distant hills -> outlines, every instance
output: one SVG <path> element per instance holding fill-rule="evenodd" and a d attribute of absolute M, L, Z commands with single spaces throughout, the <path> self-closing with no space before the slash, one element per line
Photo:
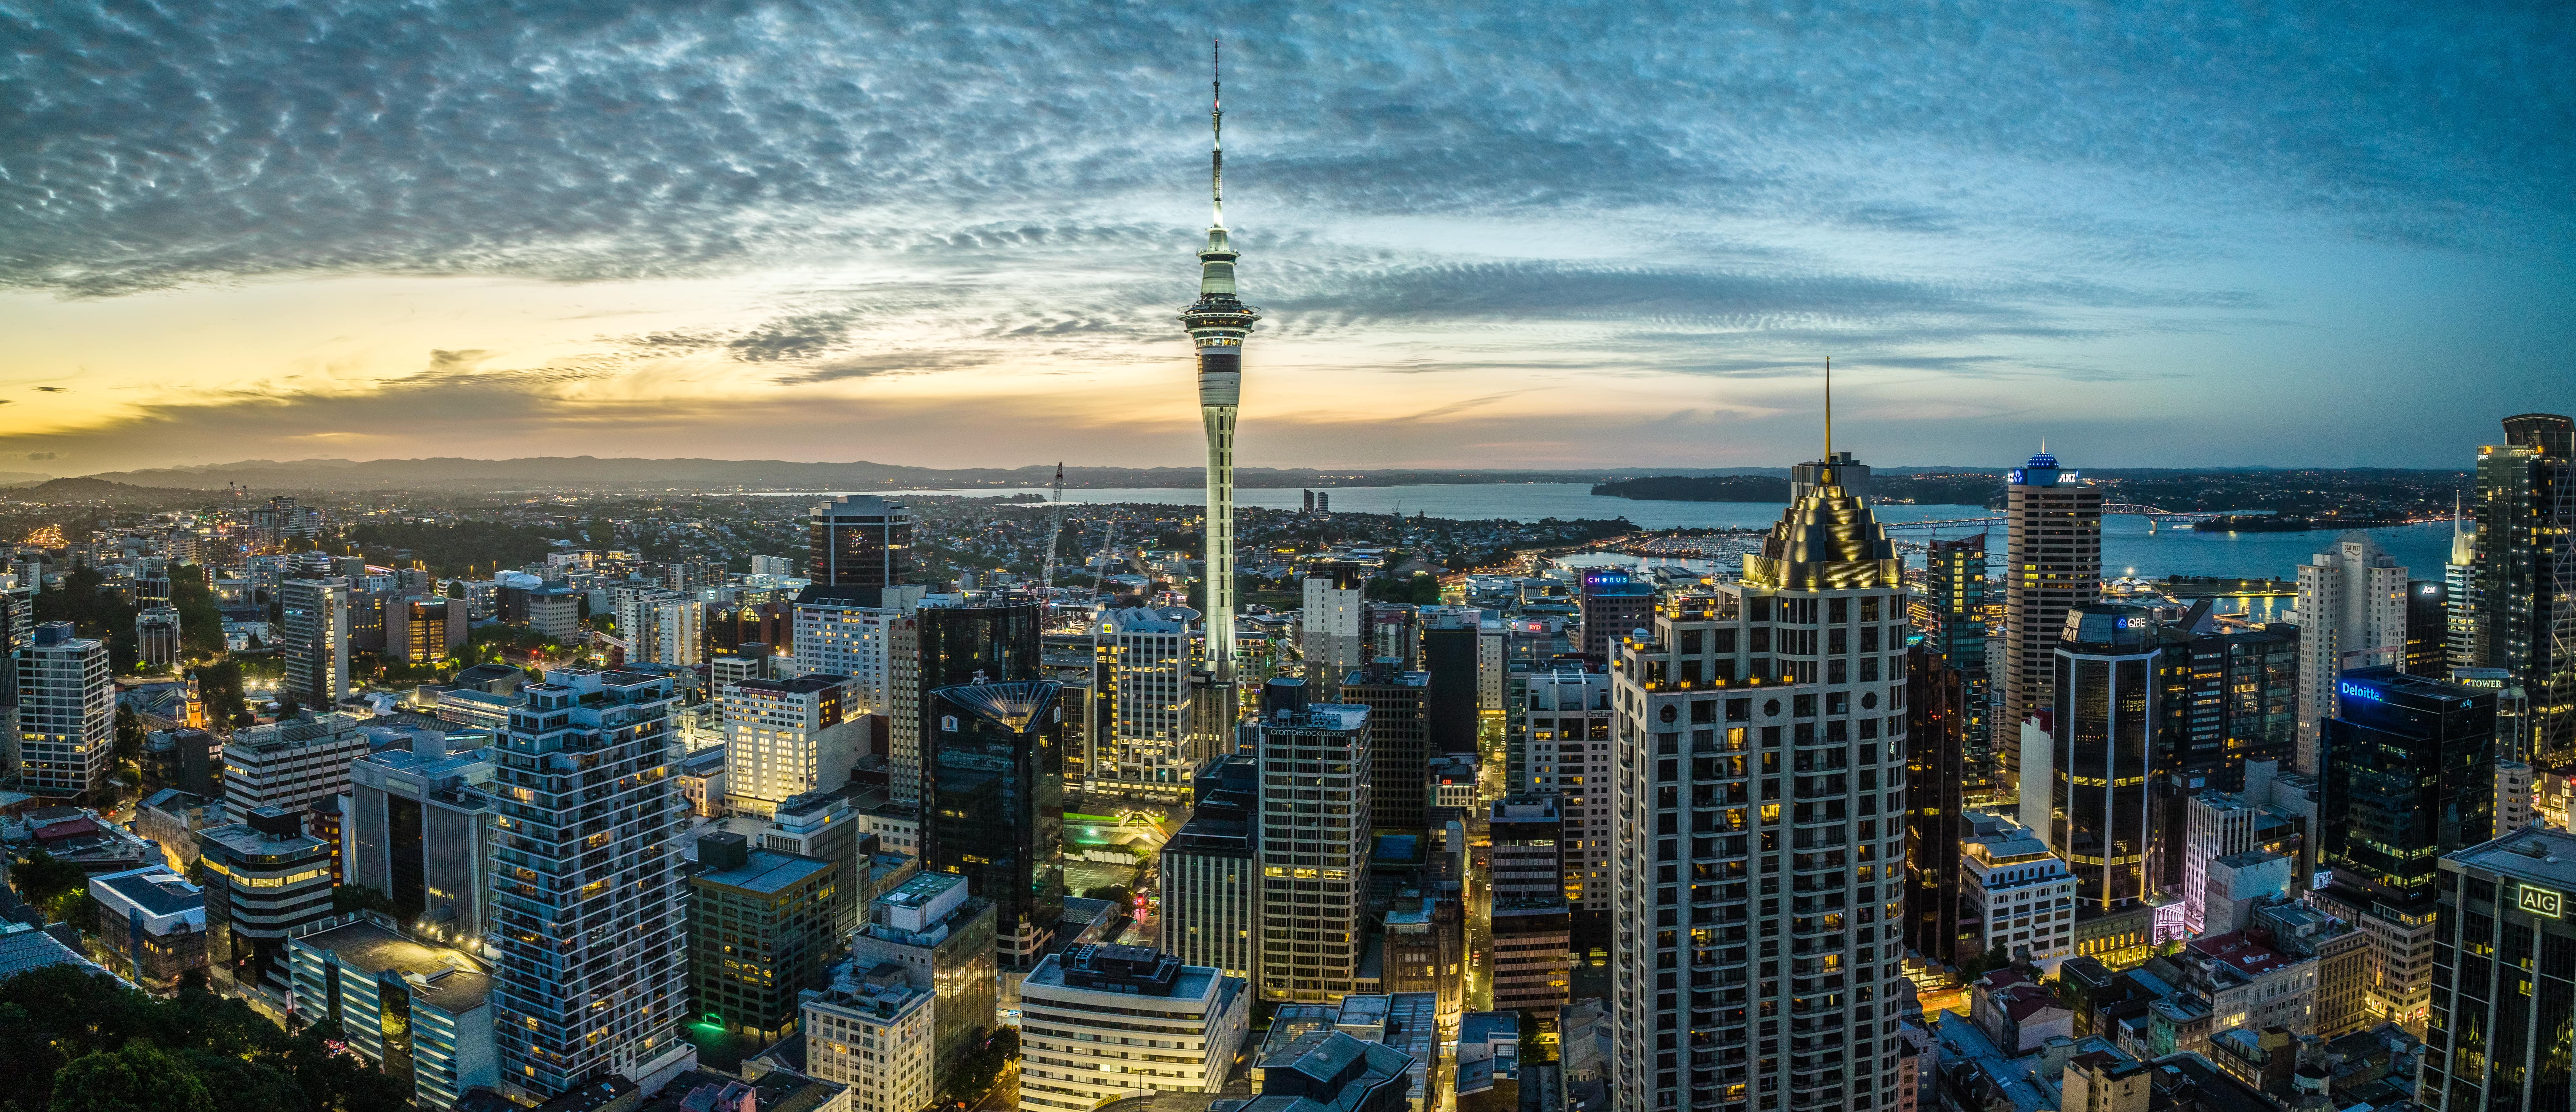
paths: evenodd
<path fill-rule="evenodd" d="M 236 483 L 253 490 L 342 492 L 399 489 L 696 489 L 861 490 L 1047 486 L 1055 467 L 938 469 L 857 461 L 847 463 L 752 460 L 604 458 L 581 456 L 487 460 L 458 458 L 358 461 L 332 459 L 289 461 L 252 460 L 226 464 L 101 473 L 88 478 L 138 486 L 216 491 Z M 1345 487 L 1437 483 L 1593 482 L 1651 474 L 1724 475 L 1730 470 L 1612 469 L 1573 471 L 1423 470 L 1401 469 L 1359 470 L 1238 468 L 1237 484 L 1249 488 Z M 1202 468 L 1066 467 L 1069 488 L 1190 488 L 1204 484 Z M 1786 469 L 1759 469 L 1785 476 Z"/>

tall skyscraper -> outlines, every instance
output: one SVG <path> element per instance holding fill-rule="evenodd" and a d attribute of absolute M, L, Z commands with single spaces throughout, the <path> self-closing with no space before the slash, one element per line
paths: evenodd
<path fill-rule="evenodd" d="M 1999 794 L 2016 792 L 2021 783 L 2019 741 L 2021 727 L 2034 711 L 2052 706 L 2054 655 L 2069 608 L 2099 601 L 2101 577 L 2101 488 L 2081 482 L 2079 472 L 2061 469 L 2056 458 L 2044 451 L 2008 474 L 2007 572 L 2003 583 L 2005 608 L 2004 655 L 1996 680 L 2003 689 L 2001 714 L 1994 720 L 1991 746 L 2002 782 Z"/>
<path fill-rule="evenodd" d="M 1961 791 L 1971 803 L 2011 797 L 2013 789 L 2000 783 L 2001 769 L 1994 756 L 1987 654 L 1987 536 L 1981 533 L 1973 537 L 1929 541 L 1926 546 L 1924 591 L 1911 601 L 1911 619 L 1931 649 L 1956 674 L 1960 689 L 1954 711 L 1958 721 L 1944 724 L 1959 731 Z"/>
<path fill-rule="evenodd" d="M 493 767 L 479 750 L 432 757 L 397 749 L 358 758 L 349 765 L 349 793 L 340 801 L 347 841 L 346 882 L 376 889 L 392 897 L 396 921 L 455 945 L 471 946 L 483 938 L 492 901 L 489 888 L 496 832 L 496 809 L 486 790 L 492 780 Z"/>
<path fill-rule="evenodd" d="M 1101 736 L 1093 740 L 1086 776 L 1098 789 L 1129 791 L 1177 798 L 1189 793 L 1192 774 L 1203 757 L 1191 744 L 1192 674 L 1198 662 L 1197 613 L 1184 607 L 1151 608 L 1136 606 L 1106 609 L 1095 628 L 1094 696 L 1102 703 Z"/>
<path fill-rule="evenodd" d="M 1596 568 L 1583 571 L 1578 602 L 1582 624 L 1580 653 L 1607 662 L 1616 643 L 1637 629 L 1649 626 L 1656 594 L 1652 583 L 1622 570 Z"/>
<path fill-rule="evenodd" d="M 1261 314 L 1238 298 L 1235 267 L 1239 254 L 1231 245 L 1222 210 L 1221 98 L 1212 96 L 1212 223 L 1202 252 L 1201 296 L 1180 316 L 1197 351 L 1199 395 L 1207 444 L 1205 476 L 1205 590 L 1206 657 L 1229 708 L 1236 680 L 1234 635 L 1235 573 L 1234 532 L 1234 441 L 1240 393 L 1242 346 Z M 1212 93 L 1222 89 L 1212 80 Z"/>
<path fill-rule="evenodd" d="M 2576 647 L 2576 559 L 2576 425 L 2566 416 L 2532 413 L 2505 418 L 2506 444 L 2483 446 L 2477 468 L 2478 530 L 2478 666 L 2506 669 L 2528 697 L 2527 735 L 2508 740 L 2502 755 L 2535 763 L 2555 763 L 2576 755 Z"/>
<path fill-rule="evenodd" d="M 2318 746 L 2322 720 L 2331 716 L 2336 705 L 2336 682 L 2345 670 L 2404 663 L 2407 616 L 2407 571 L 2363 532 L 2344 532 L 2331 551 L 2320 552 L 2298 568 L 2297 623 L 2301 630 L 2297 770 L 2306 774 L 2320 774 Z"/>
<path fill-rule="evenodd" d="M 1341 685 L 1340 702 L 1370 708 L 1371 804 L 1367 822 L 1373 829 L 1397 833 L 1425 834 L 1425 784 L 1429 756 L 1427 718 L 1430 678 L 1427 673 L 1378 664 L 1351 672 Z"/>
<path fill-rule="evenodd" d="M 1041 625 L 1043 605 L 1031 597 L 943 596 L 925 599 L 919 610 L 887 627 L 887 704 L 891 798 L 900 804 L 925 806 L 934 793 L 931 691 L 966 684 L 1033 682 L 1043 678 Z"/>
<path fill-rule="evenodd" d="M 24 792 L 49 798 L 75 800 L 101 798 L 112 789 L 108 778 L 113 767 L 114 693 L 110 678 L 109 647 L 105 641 L 75 637 L 71 622 L 51 622 L 35 625 L 26 647 L 17 651 L 13 662 L 18 698 L 14 751 Z"/>
<path fill-rule="evenodd" d="M 331 711 L 349 691 L 349 639 L 348 586 L 344 579 L 291 579 L 282 584 L 280 595 L 283 619 L 280 641 L 286 666 L 284 692 L 307 707 L 320 711 Z"/>
<path fill-rule="evenodd" d="M 1064 807 L 1059 686 L 1051 681 L 965 684 L 934 689 L 925 700 L 934 728 L 927 736 L 929 774 L 923 808 L 924 868 L 966 875 L 974 892 L 987 894 L 997 906 L 997 959 L 1014 970 L 1027 971 L 1048 951 L 1063 910 L 1062 828 Z"/>
<path fill-rule="evenodd" d="M 2316 895 L 2327 910 L 2371 933 L 2377 969 L 2368 997 L 2373 1014 L 2419 1032 L 2424 1029 L 2430 1002 L 2437 858 L 2492 837 L 2495 692 L 2404 675 L 2391 666 L 2350 671 L 2337 684 L 2339 703 L 2324 732 L 2324 777 L 2319 824 L 2322 863 L 2332 872 L 2331 888 Z"/>
<path fill-rule="evenodd" d="M 872 495 L 840 495 L 814 505 L 809 513 L 807 577 L 812 587 L 845 589 L 821 592 L 870 605 L 878 603 L 873 592 L 907 581 L 914 569 L 913 552 L 914 522 L 906 506 Z"/>
<path fill-rule="evenodd" d="M 1562 884 L 1564 824 L 1557 797 L 1548 794 L 1510 795 L 1493 803 L 1490 811 L 1491 861 L 1492 1008 L 1522 1011 L 1550 1024 L 1570 998 L 1571 958 L 1571 913 Z"/>
<path fill-rule="evenodd" d="M 1616 859 L 1612 1084 L 1622 1110 L 1789 1108 L 1886 1107 L 1898 1098 L 1898 1040 L 1883 1009 L 1900 996 L 1904 930 L 1906 599 L 1898 553 L 1864 502 L 1845 491 L 1826 467 L 1807 496 L 1787 509 L 1738 579 L 1673 599 L 1655 615 L 1647 640 L 1619 645 L 1614 670 Z M 1705 663 L 1682 654 L 1690 632 L 1718 659 Z"/>
<path fill-rule="evenodd" d="M 1303 581 L 1303 609 L 1301 613 L 1301 646 L 1307 683 L 1317 697 L 1331 697 L 1332 690 L 1349 671 L 1366 663 L 1366 604 L 1359 565 L 1347 562 L 1317 564 Z"/>
<path fill-rule="evenodd" d="M 1302 681 L 1273 679 L 1265 688 L 1259 726 L 1262 778 L 1258 851 L 1262 865 L 1260 991 L 1265 999 L 1303 1003 L 1330 1003 L 1358 989 L 1372 842 L 1366 821 L 1371 807 L 1370 711 L 1354 704 L 1307 704 Z"/>
<path fill-rule="evenodd" d="M 1612 907 L 1613 819 L 1611 784 L 1615 762 L 1611 739 L 1617 713 L 1611 704 L 1612 678 L 1606 670 L 1562 660 L 1553 668 L 1520 676 L 1524 692 L 1507 764 L 1506 795 L 1554 795 L 1564 830 L 1561 848 L 1562 886 L 1580 927 L 1577 934 L 1588 943 L 1608 938 L 1605 926 Z"/>
<path fill-rule="evenodd" d="M 1484 632 L 1485 612 L 1474 607 L 1424 607 L 1421 613 L 1422 670 L 1429 675 L 1426 709 L 1427 746 L 1433 755 L 1476 752 L 1480 725 L 1479 706 L 1481 673 L 1486 647 Z M 1498 636 L 1493 647 L 1500 648 Z"/>
<path fill-rule="evenodd" d="M 2436 861 L 2440 876 L 2434 964 L 2438 970 L 2415 1104 L 2431 1112 L 2559 1108 L 2576 1102 L 2567 1047 L 2576 1006 L 2576 920 L 2567 905 L 2576 888 L 2576 836 L 2543 827 L 2530 827 Z"/>
<path fill-rule="evenodd" d="M 2145 608 L 2087 603 L 2070 610 L 2064 621 L 2052 682 L 2051 830 L 2046 833 L 2050 846 L 2066 859 L 2074 875 L 2077 918 L 2094 918 L 2140 905 L 2155 893 L 2147 872 L 2155 812 L 2151 782 L 2162 769 L 2156 768 L 2161 720 L 2157 633 Z"/>
<path fill-rule="evenodd" d="M 2449 556 L 2444 568 L 2448 613 L 2446 639 L 2450 663 L 2455 667 L 2476 667 L 2478 658 L 2478 623 L 2481 607 L 2478 584 L 2477 533 L 2474 527 L 2464 529 L 2455 497 L 2455 514 Z"/>
<path fill-rule="evenodd" d="M 1216 775 L 1201 775 L 1189 820 L 1164 846 L 1161 856 L 1163 943 L 1187 964 L 1206 965 L 1258 984 L 1262 936 L 1260 910 L 1262 887 L 1258 854 L 1258 764 L 1252 757 L 1229 757 L 1212 763 Z"/>
<path fill-rule="evenodd" d="M 2447 678 L 2450 669 L 2448 640 L 2450 611 L 2447 581 L 2438 579 L 2409 581 L 2406 586 L 2405 648 L 2401 668 L 2409 674 L 2437 678 Z"/>
<path fill-rule="evenodd" d="M 1946 965 L 1958 961 L 1961 845 L 1968 832 L 1964 820 L 1969 711 L 1964 705 L 1967 689 L 1960 672 L 1927 640 L 1908 649 L 1906 667 L 1907 753 L 1906 910 L 1908 943 L 1926 958 Z"/>
<path fill-rule="evenodd" d="M 503 1088 L 541 1103 L 592 1077 L 612 1072 L 633 1080 L 650 1076 L 691 1050 L 678 1031 L 688 999 L 689 961 L 678 841 L 689 809 L 669 768 L 682 751 L 669 719 L 674 697 L 668 676 L 565 669 L 523 689 L 526 696 L 490 749 L 498 833 L 492 881 L 494 995 Z"/>

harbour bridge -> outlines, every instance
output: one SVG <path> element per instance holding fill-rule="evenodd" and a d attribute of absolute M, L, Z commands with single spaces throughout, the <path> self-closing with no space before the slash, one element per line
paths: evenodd
<path fill-rule="evenodd" d="M 2104 503 L 2101 512 L 2105 515 L 2141 516 L 2148 518 L 2151 533 L 2164 521 L 2189 522 L 2226 516 L 2215 512 L 2174 511 L 2147 505 L 2128 503 Z M 1993 528 L 2007 525 L 2010 518 L 2000 515 L 1981 517 L 1946 519 L 1911 522 L 1881 523 L 1888 532 L 1949 529 L 1974 527 Z"/>

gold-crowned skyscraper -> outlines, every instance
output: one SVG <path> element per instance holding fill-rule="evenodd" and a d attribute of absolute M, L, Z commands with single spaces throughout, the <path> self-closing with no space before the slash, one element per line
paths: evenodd
<path fill-rule="evenodd" d="M 1238 298 L 1234 270 L 1239 254 L 1231 245 L 1222 210 L 1221 81 L 1213 80 L 1211 188 L 1214 216 L 1203 251 L 1200 297 L 1180 316 L 1195 345 L 1198 362 L 1198 388 L 1206 437 L 1205 636 L 1206 660 L 1222 691 L 1230 695 L 1235 683 L 1234 618 L 1234 438 L 1240 393 L 1242 344 L 1261 314 Z"/>

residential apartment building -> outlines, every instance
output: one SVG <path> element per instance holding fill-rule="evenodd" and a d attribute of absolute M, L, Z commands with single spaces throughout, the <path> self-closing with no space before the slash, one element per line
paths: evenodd
<path fill-rule="evenodd" d="M 497 828 L 492 917 L 495 1010 L 503 1091 L 542 1102 L 602 1073 L 645 1079 L 676 1065 L 692 1048 L 676 1034 L 690 993 L 677 839 L 686 821 L 686 805 L 667 770 L 682 754 L 668 721 L 674 696 L 668 676 L 561 669 L 523 690 L 527 697 L 490 749 Z M 623 894 L 612 900 L 583 896 L 612 891 Z"/>
<path fill-rule="evenodd" d="M 109 647 L 103 640 L 74 637 L 71 623 L 53 622 L 36 625 L 14 659 L 17 702 L 15 726 L 7 755 L 20 774 L 20 788 L 34 796 L 78 802 L 98 798 L 110 790 L 114 737 L 114 694 L 109 675 Z"/>
<path fill-rule="evenodd" d="M 2331 551 L 2317 553 L 2298 568 L 2299 593 L 2295 623 L 2301 628 L 2297 771 L 2319 774 L 2321 723 L 2333 714 L 2337 704 L 2336 682 L 2347 669 L 2403 665 L 2405 657 L 2408 571 L 2363 531 L 2344 532 Z"/>
<path fill-rule="evenodd" d="M 1191 775 L 1202 756 L 1191 745 L 1194 692 L 1191 673 L 1199 666 L 1198 613 L 1187 608 L 1130 606 L 1105 609 L 1093 629 L 1094 652 L 1093 693 L 1099 709 L 1086 774 L 1095 790 L 1125 791 L 1179 797 L 1188 794 Z"/>
<path fill-rule="evenodd" d="M 1615 816 L 1613 990 L 1622 1007 L 1615 1022 L 1612 1087 L 1626 1109 L 1714 1109 L 1761 1099 L 1793 1109 L 1854 1107 L 1894 1099 L 1899 1048 L 1879 1002 L 1902 994 L 1906 598 L 1897 551 L 1864 502 L 1821 469 L 1817 487 L 1784 513 L 1740 578 L 1677 594 L 1659 606 L 1645 639 L 1623 640 L 1614 667 Z M 1709 656 L 1695 659 L 1680 651 L 1692 629 Z"/>
<path fill-rule="evenodd" d="M 1606 671 L 1564 663 L 1526 675 L 1524 709 L 1517 743 L 1522 771 L 1506 789 L 1511 795 L 1553 794 L 1563 827 L 1560 845 L 1564 897 L 1573 911 L 1603 918 L 1611 909 L 1614 815 L 1610 786 L 1614 773 L 1611 733 L 1614 720 L 1611 677 Z"/>

